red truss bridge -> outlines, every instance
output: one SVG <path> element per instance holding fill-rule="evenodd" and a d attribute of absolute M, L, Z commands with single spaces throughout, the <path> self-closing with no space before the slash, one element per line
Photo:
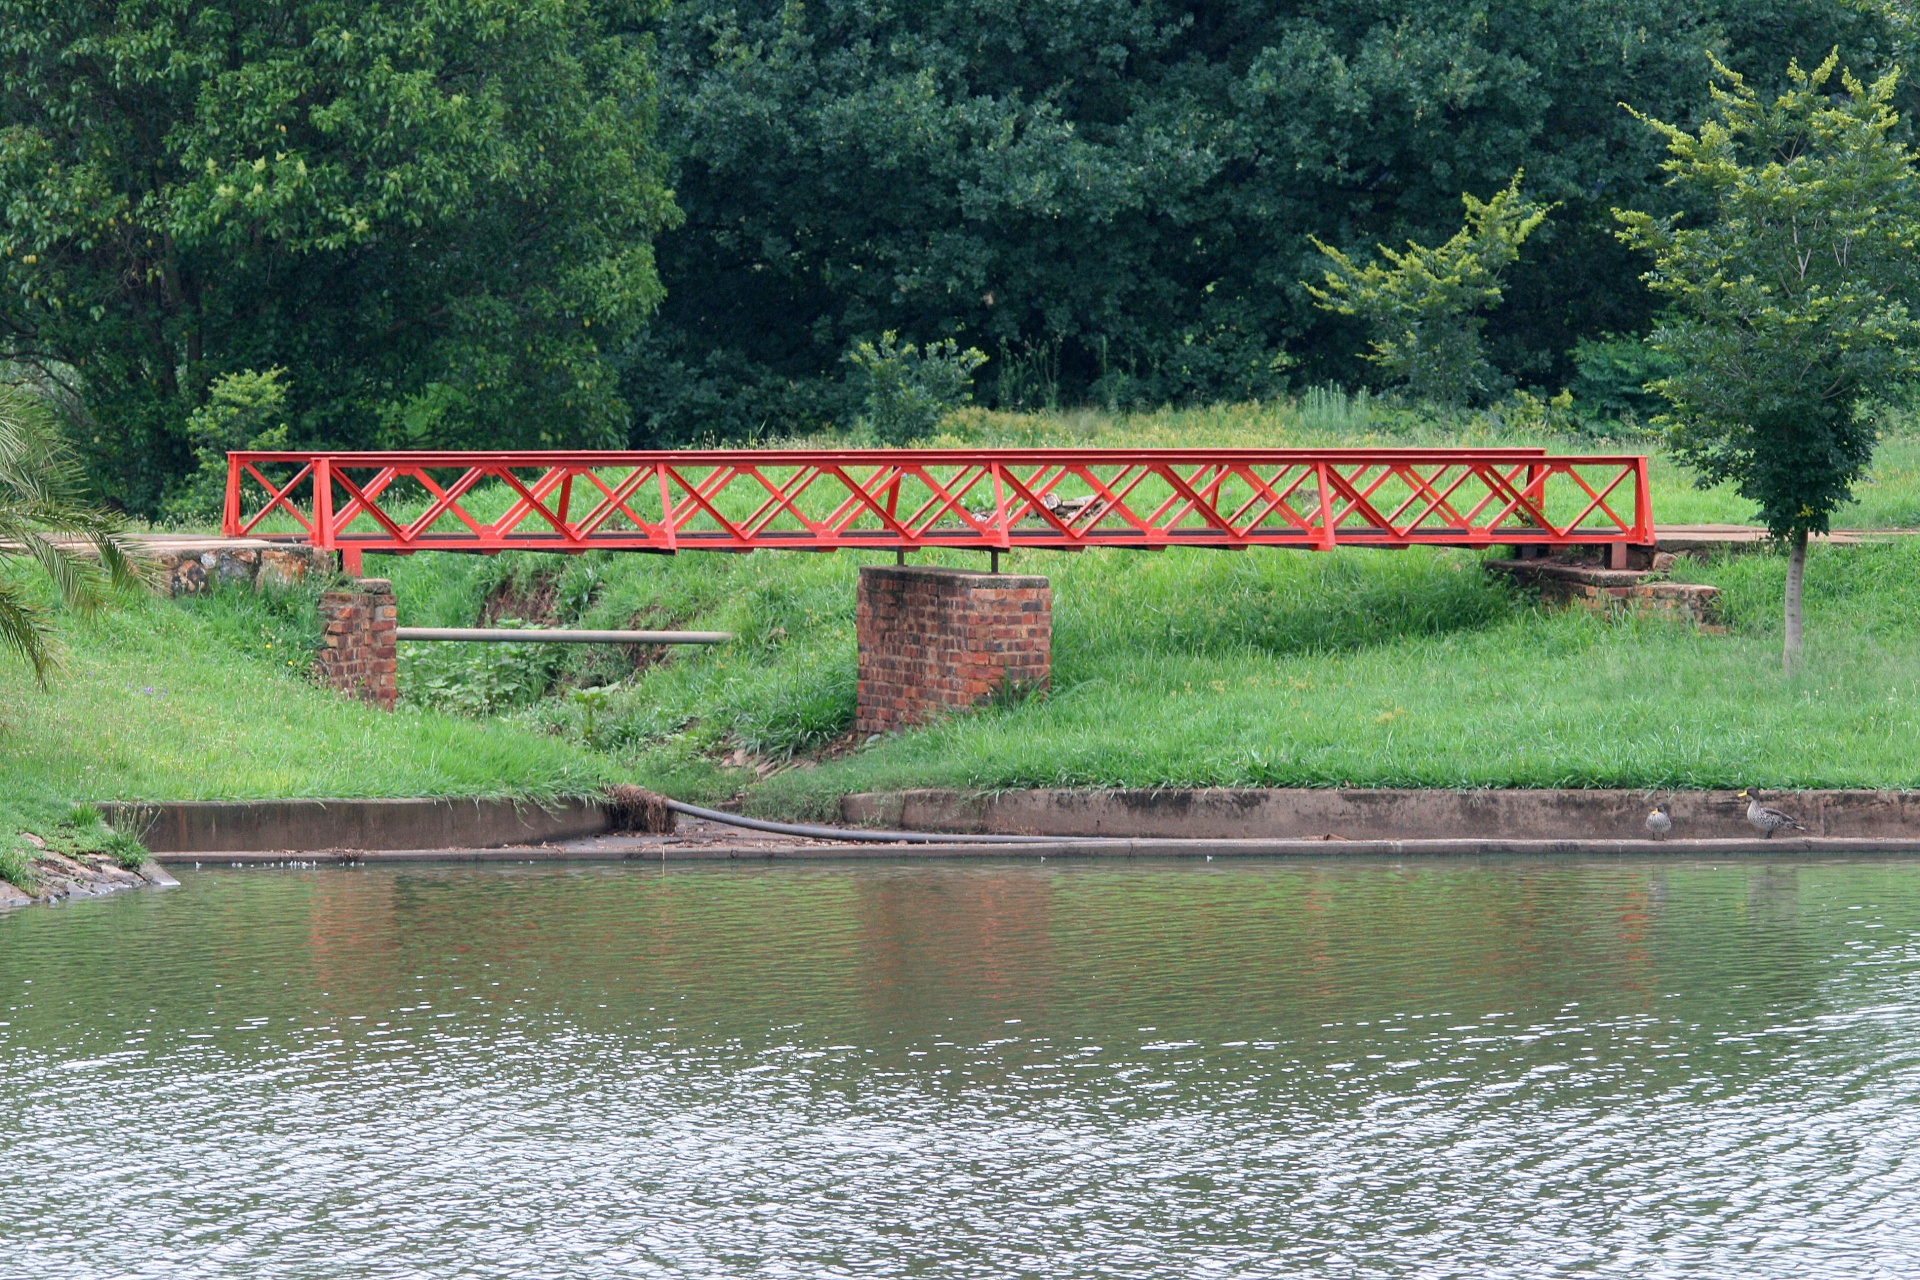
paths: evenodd
<path fill-rule="evenodd" d="M 1034 449 L 736 450 L 652 452 L 238 452 L 230 454 L 223 529 L 226 536 L 289 537 L 341 552 L 350 572 L 364 553 L 624 550 L 641 552 L 954 548 L 975 550 L 1199 547 L 1223 549 L 1521 545 L 1625 548 L 1655 542 L 1644 456 L 1556 456 L 1539 449 Z"/>

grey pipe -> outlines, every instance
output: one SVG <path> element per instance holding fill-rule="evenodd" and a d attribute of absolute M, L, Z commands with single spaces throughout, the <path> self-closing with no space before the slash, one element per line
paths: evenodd
<path fill-rule="evenodd" d="M 569 643 L 666 645 L 677 644 L 721 644 L 735 639 L 733 633 L 717 632 L 475 628 L 444 628 L 400 627 L 396 629 L 397 639 L 403 641 L 449 641 L 515 643 Z"/>
<path fill-rule="evenodd" d="M 666 799 L 666 806 L 673 811 L 697 818 L 764 832 L 818 839 L 854 842 L 928 844 L 972 843 L 976 844 L 1043 845 L 1102 843 L 1106 838 L 963 834 L 959 835 L 844 829 L 810 825 L 770 822 Z"/>

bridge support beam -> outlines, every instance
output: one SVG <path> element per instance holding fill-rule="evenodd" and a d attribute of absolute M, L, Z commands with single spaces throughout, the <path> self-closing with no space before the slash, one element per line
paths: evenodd
<path fill-rule="evenodd" d="M 1045 576 L 991 573 L 927 566 L 864 566 L 860 572 L 857 602 L 858 689 L 855 729 L 861 733 L 885 732 L 991 701 L 997 695 L 1045 688 L 1050 674 L 1051 588 Z"/>
<path fill-rule="evenodd" d="M 391 582 L 387 579 L 361 578 L 345 589 L 322 593 L 319 604 L 323 631 L 322 645 L 316 665 L 322 684 L 385 710 L 393 710 L 397 696 L 397 608 Z"/>

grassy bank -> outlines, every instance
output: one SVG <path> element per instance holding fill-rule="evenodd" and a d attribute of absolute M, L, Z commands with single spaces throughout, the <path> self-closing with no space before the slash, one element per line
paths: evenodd
<path fill-rule="evenodd" d="M 736 631 L 736 644 L 640 667 L 619 651 L 410 649 L 402 687 L 427 705 L 463 706 L 590 745 L 647 783 L 693 799 L 741 795 L 759 812 L 823 815 L 843 791 L 911 786 L 1406 785 L 1473 786 L 1902 786 L 1915 784 L 1920 546 L 1895 543 L 1816 552 L 1809 575 L 1810 663 L 1799 681 L 1779 675 L 1777 614 L 1784 564 L 1764 554 L 1682 566 L 1677 575 L 1724 589 L 1729 634 L 1540 611 L 1460 552 L 1018 553 L 1012 567 L 1051 576 L 1056 591 L 1053 694 L 869 744 L 847 740 L 854 699 L 853 587 L 860 556 L 716 556 L 369 560 L 369 571 L 393 575 L 406 619 L 425 626 L 510 618 L 601 626 L 690 626 Z M 1440 425 L 1348 403 L 1344 422 L 1333 410 L 1215 409 L 1138 417 L 967 415 L 942 443 L 1239 444 L 1539 443 L 1559 448 L 1609 448 L 1478 417 Z M 1874 478 L 1843 520 L 1859 528 L 1920 525 L 1920 438 L 1903 435 L 1884 443 Z M 1751 510 L 1727 490 L 1700 492 L 1671 460 L 1655 459 L 1655 515 L 1666 523 L 1742 521 Z M 980 557 L 927 555 L 921 561 L 977 566 Z"/>
<path fill-rule="evenodd" d="M 276 596 L 223 593 L 200 601 L 138 599 L 87 624 L 64 618 L 59 629 L 60 669 L 44 690 L 14 658 L 0 658 L 0 879 L 26 846 L 21 834 L 30 831 L 60 850 L 90 849 L 113 836 L 79 805 L 102 800 L 236 799 L 281 796 L 519 795 L 536 798 L 594 790 L 612 775 L 613 761 L 564 740 L 520 728 L 414 707 L 394 716 L 373 711 L 311 686 L 305 678 L 318 632 L 310 592 Z"/>
<path fill-rule="evenodd" d="M 643 651 L 571 646 L 404 646 L 401 713 L 384 716 L 310 687 L 303 678 L 316 638 L 310 594 L 142 601 L 89 625 L 62 624 L 65 668 L 45 692 L 16 663 L 0 662 L 0 832 L 56 830 L 78 801 L 282 796 L 562 795 L 632 779 L 692 800 L 738 799 L 765 814 L 824 815 L 844 791 L 907 787 L 1270 785 L 1597 786 L 1920 786 L 1920 539 L 1814 551 L 1808 577 L 1809 656 L 1799 680 L 1778 673 L 1780 558 L 1759 554 L 1683 566 L 1677 575 L 1723 588 L 1729 634 L 1541 611 L 1462 552 L 1018 553 L 1010 567 L 1051 576 L 1056 594 L 1053 692 L 868 744 L 853 739 L 855 555 L 368 557 L 367 573 L 392 576 L 409 625 L 527 622 L 731 630 L 740 639 L 715 650 Z M 1325 396 L 1310 404 L 1112 417 L 966 414 L 941 443 L 1080 444 L 1534 443 L 1569 449 L 1610 447 L 1487 415 L 1442 422 Z M 1873 479 L 1842 521 L 1854 527 L 1920 526 L 1920 435 L 1886 442 Z M 1664 458 L 1654 464 L 1656 518 L 1666 523 L 1743 521 L 1750 510 L 1730 492 L 1697 490 Z M 977 567 L 981 557 L 956 554 L 921 559 Z"/>

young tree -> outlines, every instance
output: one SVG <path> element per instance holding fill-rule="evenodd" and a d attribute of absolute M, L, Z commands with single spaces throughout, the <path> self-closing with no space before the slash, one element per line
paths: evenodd
<path fill-rule="evenodd" d="M 1436 248 L 1409 241 L 1405 252 L 1378 246 L 1388 265 L 1356 265 L 1345 253 L 1310 236 L 1330 264 L 1325 274 L 1326 289 L 1305 286 L 1323 309 L 1363 319 L 1372 333 L 1368 358 L 1415 396 L 1449 405 L 1485 400 L 1496 393 L 1499 376 L 1487 360 L 1481 336 L 1486 312 L 1502 301 L 1501 272 L 1518 258 L 1520 247 L 1556 206 L 1529 202 L 1520 195 L 1521 173 L 1516 172 L 1508 187 L 1484 202 L 1467 193 L 1461 197 L 1467 213 L 1462 230 Z"/>
<path fill-rule="evenodd" d="M 932 433 L 949 413 L 971 400 L 974 371 L 987 362 L 987 355 L 972 347 L 961 349 L 953 338 L 930 342 L 923 347 L 899 342 L 897 332 L 888 329 L 877 341 L 859 341 L 846 356 L 864 393 L 865 411 L 861 421 L 883 445 L 901 447 Z"/>
<path fill-rule="evenodd" d="M 1863 403 L 1872 393 L 1920 372 L 1920 323 L 1907 307 L 1920 280 L 1920 194 L 1911 150 L 1897 138 L 1899 119 L 1891 106 L 1897 71 L 1868 85 L 1842 70 L 1836 94 L 1837 51 L 1810 74 L 1794 64 L 1786 92 L 1765 101 L 1738 75 L 1716 61 L 1715 116 L 1696 133 L 1647 118 L 1668 143 L 1668 181 L 1711 212 L 1698 226 L 1639 212 L 1618 211 L 1624 241 L 1653 255 L 1649 284 L 1673 301 L 1675 317 L 1655 332 L 1654 346 L 1682 362 L 1680 371 L 1653 384 L 1671 407 L 1660 419 L 1672 447 L 1705 487 L 1731 480 L 1790 551 L 1784 606 L 1784 664 L 1793 671 L 1802 649 L 1802 588 L 1808 535 L 1824 531 L 1871 461 L 1877 434 Z"/>
<path fill-rule="evenodd" d="M 59 387 L 82 425 L 74 441 L 109 497 L 150 515 L 196 460 L 187 425 L 222 375 L 283 368 L 294 441 L 339 446 L 623 445 L 627 415 L 614 362 L 660 296 L 650 240 L 674 215 L 655 144 L 650 35 L 658 0 L 400 0 L 370 5 L 317 0 L 0 0 L 0 357 Z"/>
<path fill-rule="evenodd" d="M 86 502 L 83 472 L 42 398 L 17 385 L 0 384 L 0 566 L 13 557 L 36 561 L 70 608 L 89 613 L 105 602 L 110 588 L 134 586 L 140 579 L 134 549 L 122 536 L 118 519 Z M 47 618 L 23 582 L 0 577 L 0 642 L 25 658 L 43 684 L 53 665 Z"/>

